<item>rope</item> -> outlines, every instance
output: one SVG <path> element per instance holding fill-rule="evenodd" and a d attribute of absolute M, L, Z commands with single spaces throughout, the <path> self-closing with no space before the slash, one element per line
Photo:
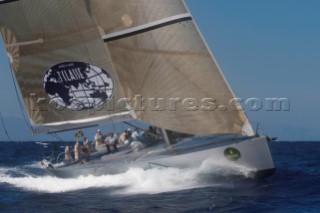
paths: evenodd
<path fill-rule="evenodd" d="M 33 132 L 32 129 L 33 131 L 32 127 L 28 121 L 24 112 L 22 103 L 18 92 L 16 83 L 14 75 L 14 71 L 13 71 L 12 66 L 9 61 L 9 66 L 11 71 L 11 75 L 14 86 L 15 91 L 17 99 L 18 99 L 18 101 L 21 113 L 28 128 Z"/>
<path fill-rule="evenodd" d="M 3 118 L 1 112 L 0 115 L 1 120 L 5 133 L 7 137 L 10 142 L 13 142 L 10 137 L 7 131 Z"/>
<path fill-rule="evenodd" d="M 124 132 L 124 127 L 123 120 L 122 118 L 121 125 L 122 132 Z"/>
<path fill-rule="evenodd" d="M 61 138 L 61 137 L 56 134 L 50 134 L 51 136 L 55 138 L 58 142 L 67 142 L 65 141 Z"/>
<path fill-rule="evenodd" d="M 3 118 L 1 112 L 0 115 L 1 120 L 4 130 L 9 142 L 12 143 L 13 143 L 14 147 L 16 152 L 19 152 L 19 147 L 15 145 L 17 144 L 10 138 L 10 137 L 7 131 Z"/>
<path fill-rule="evenodd" d="M 122 115 L 121 118 L 121 123 L 120 121 L 121 125 L 122 132 L 124 132 L 124 126 L 123 122 L 124 124 L 124 119 Z"/>

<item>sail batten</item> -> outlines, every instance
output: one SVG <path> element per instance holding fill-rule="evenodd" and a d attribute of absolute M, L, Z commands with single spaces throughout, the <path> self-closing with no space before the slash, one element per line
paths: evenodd
<path fill-rule="evenodd" d="M 188 21 L 192 19 L 190 13 L 184 13 L 186 14 L 181 14 L 166 18 L 156 21 L 139 26 L 121 31 L 102 36 L 103 40 L 106 42 L 113 41 L 119 39 L 125 38 L 131 36 L 157 29 L 163 27 L 173 24 L 180 23 L 184 21 Z"/>
<path fill-rule="evenodd" d="M 53 134 L 55 133 L 68 131 L 77 129 L 86 128 L 97 126 L 100 124 L 117 123 L 122 122 L 129 121 L 133 119 L 130 113 L 128 112 L 124 112 L 122 113 L 114 114 L 111 116 L 102 116 L 98 118 L 94 118 L 82 119 L 78 120 L 61 122 L 53 123 L 49 123 L 41 125 L 33 124 L 32 127 L 33 134 L 38 134 L 49 133 Z"/>
<path fill-rule="evenodd" d="M 20 46 L 30 45 L 35 44 L 44 43 L 44 40 L 40 38 L 39 39 L 31 41 L 22 42 L 9 44 L 5 44 L 5 46 L 6 48 Z"/>

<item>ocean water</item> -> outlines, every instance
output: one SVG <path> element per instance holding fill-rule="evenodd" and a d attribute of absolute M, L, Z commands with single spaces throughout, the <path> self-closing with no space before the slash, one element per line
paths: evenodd
<path fill-rule="evenodd" d="M 49 176 L 40 169 L 39 161 L 48 156 L 57 154 L 63 151 L 63 143 L 50 143 L 46 144 L 33 142 L 17 143 L 0 143 L 0 212 L 260 212 L 320 212 L 320 143 L 312 142 L 278 142 L 269 144 L 277 170 L 274 176 L 263 180 L 225 178 L 205 177 L 200 175 L 197 169 L 190 170 L 166 169 L 144 171 L 140 169 L 132 169 L 123 174 L 102 176 L 98 177 L 91 176 L 68 179 L 61 179 Z M 215 173 L 228 173 L 220 167 Z M 239 172 L 244 172 L 239 167 Z"/>

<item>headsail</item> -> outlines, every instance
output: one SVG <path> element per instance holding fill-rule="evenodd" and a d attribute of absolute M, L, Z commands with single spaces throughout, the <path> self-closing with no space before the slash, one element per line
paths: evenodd
<path fill-rule="evenodd" d="M 178 132 L 197 134 L 221 134 L 225 133 L 253 135 L 252 128 L 243 112 L 239 110 L 235 97 L 197 29 L 188 10 L 182 0 L 137 0 L 133 1 L 123 0 L 92 0 L 92 7 L 103 33 L 106 47 L 110 53 L 114 66 L 124 90 L 125 96 L 133 99 L 138 94 L 144 99 L 143 108 L 140 101 L 133 104 L 133 108 L 138 118 L 148 123 Z"/>
<path fill-rule="evenodd" d="M 26 1 L 1 1 L 0 10 L 0 29 L 20 90 L 24 103 L 35 133 L 52 132 L 94 125 L 104 122 L 113 122 L 132 118 L 125 107 L 115 106 L 112 99 L 118 99 L 122 97 L 120 86 L 109 56 L 103 44 L 95 19 L 91 16 L 87 1 L 55 0 L 56 1 L 28 0 Z"/>
<path fill-rule="evenodd" d="M 193 134 L 253 134 L 252 128 L 243 112 L 238 110 L 238 103 L 234 100 L 234 96 L 219 68 L 208 49 L 182 0 L 63 0 L 48 1 L 34 0 L 23 0 L 21 1 L 2 1 L 0 8 L 0 27 L 10 30 L 17 40 L 12 43 L 5 42 L 6 47 L 18 47 L 18 53 L 12 63 L 26 108 L 33 125 L 41 132 L 59 131 L 65 128 L 87 126 L 116 118 L 127 119 L 131 115 L 153 125 L 174 131 Z M 124 97 L 131 101 L 132 112 L 125 111 L 127 104 L 114 104 L 110 99 L 118 100 Z"/>

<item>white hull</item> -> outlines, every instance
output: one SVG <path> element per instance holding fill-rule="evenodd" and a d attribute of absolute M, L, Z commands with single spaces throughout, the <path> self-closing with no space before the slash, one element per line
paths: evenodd
<path fill-rule="evenodd" d="M 134 152 L 129 154 L 117 153 L 113 155 L 107 155 L 98 160 L 83 164 L 77 164 L 48 170 L 53 174 L 59 177 L 75 177 L 81 175 L 101 175 L 123 173 L 133 167 L 137 167 L 145 169 L 170 167 L 182 169 L 189 168 L 199 168 L 203 166 L 212 167 L 213 171 L 216 167 L 229 169 L 229 170 L 241 168 L 247 171 L 246 176 L 255 177 L 261 177 L 268 176 L 274 173 L 274 166 L 267 141 L 265 137 L 255 137 L 246 139 L 240 138 L 226 139 L 220 142 L 210 141 L 203 142 L 203 139 L 194 139 L 180 143 L 169 148 L 163 149 L 150 149 Z M 232 154 L 225 154 L 229 150 Z"/>

